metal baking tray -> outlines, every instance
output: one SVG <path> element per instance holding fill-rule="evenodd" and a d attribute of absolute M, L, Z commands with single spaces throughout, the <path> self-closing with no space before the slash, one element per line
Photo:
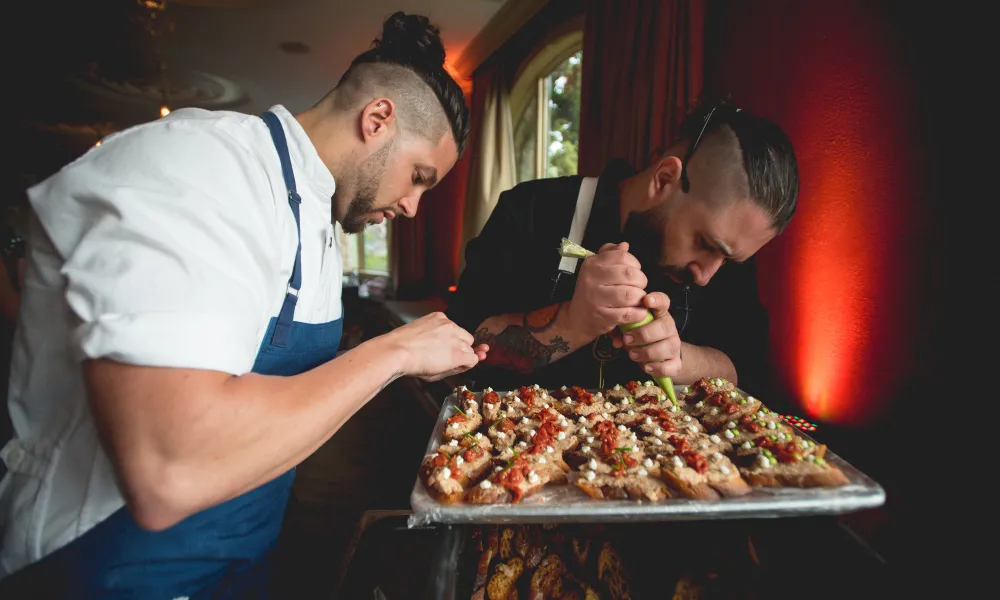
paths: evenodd
<path fill-rule="evenodd" d="M 462 503 L 448 504 L 437 501 L 428 494 L 418 475 L 411 495 L 412 514 L 409 518 L 410 527 L 438 523 L 536 523 L 668 521 L 759 518 L 774 518 L 847 513 L 880 506 L 885 503 L 885 492 L 881 486 L 828 448 L 824 458 L 844 472 L 850 483 L 836 488 L 754 488 L 753 492 L 744 496 L 708 501 L 676 497 L 657 502 L 637 500 L 594 500 L 573 485 L 550 485 L 517 504 L 471 505 Z M 451 406 L 458 401 L 455 394 L 450 394 L 443 403 L 425 453 L 432 454 L 442 443 L 442 434 Z M 800 430 L 796 433 L 805 439 L 816 441 Z M 481 393 L 476 393 L 477 401 L 481 401 Z"/>

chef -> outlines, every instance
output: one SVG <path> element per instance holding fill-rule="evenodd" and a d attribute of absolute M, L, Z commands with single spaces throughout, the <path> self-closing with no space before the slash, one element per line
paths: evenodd
<path fill-rule="evenodd" d="M 521 385 L 605 387 L 658 377 L 670 377 L 685 385 L 703 377 L 724 377 L 756 395 L 767 394 L 768 314 L 759 299 L 754 254 L 787 227 L 796 209 L 799 187 L 797 163 L 792 143 L 776 123 L 721 101 L 700 104 L 682 123 L 679 137 L 650 166 L 640 170 L 620 159 L 610 161 L 599 177 L 568 177 L 525 182 L 504 193 L 479 236 L 467 243 L 465 267 L 447 314 L 493 349 L 486 361 L 469 374 L 477 385 L 511 390 Z M 556 250 L 564 237 L 599 254 L 585 260 L 560 257 Z M 639 322 L 651 312 L 653 321 L 621 336 L 616 325 Z"/>
<path fill-rule="evenodd" d="M 0 577 L 39 598 L 264 598 L 268 553 L 276 541 L 296 467 L 380 390 L 402 375 L 434 379 L 466 370 L 485 358 L 486 347 L 441 314 L 430 315 L 338 355 L 342 319 L 341 264 L 333 221 L 350 233 L 397 216 L 414 217 L 421 196 L 452 168 L 467 142 L 469 117 L 461 89 L 443 68 L 445 53 L 437 30 L 423 17 L 396 13 L 384 23 L 381 39 L 355 59 L 335 88 L 313 107 L 295 116 L 279 104 L 261 115 L 186 109 L 114 135 L 28 192 L 35 217 L 29 239 L 23 302 L 13 353 L 9 408 L 15 434 L 0 455 L 9 471 L 0 484 Z"/>

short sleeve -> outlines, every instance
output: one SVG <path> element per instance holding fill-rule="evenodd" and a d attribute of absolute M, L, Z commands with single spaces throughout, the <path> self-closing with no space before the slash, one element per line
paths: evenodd
<path fill-rule="evenodd" d="M 262 319 L 266 318 L 279 278 L 281 233 L 276 221 L 272 190 L 262 164 L 245 144 L 209 119 L 167 119 L 119 133 L 28 192 L 41 224 L 63 261 L 67 307 L 79 320 L 72 342 L 80 358 L 106 358 L 130 364 L 216 370 L 238 375 L 250 370 L 257 352 Z"/>

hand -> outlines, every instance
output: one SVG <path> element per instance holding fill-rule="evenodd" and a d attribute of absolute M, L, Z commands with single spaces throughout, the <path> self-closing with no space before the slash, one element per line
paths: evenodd
<path fill-rule="evenodd" d="M 616 347 L 620 342 L 628 349 L 630 358 L 643 366 L 645 372 L 657 377 L 677 377 L 682 370 L 681 341 L 674 321 L 668 310 L 670 304 L 669 297 L 661 292 L 653 292 L 643 297 L 643 304 L 652 312 L 654 320 L 649 323 L 628 332 L 614 340 Z"/>
<path fill-rule="evenodd" d="M 569 326 L 572 331 L 587 340 L 591 340 L 614 329 L 617 325 L 638 322 L 645 317 L 646 311 L 641 304 L 647 283 L 647 279 L 641 270 L 641 263 L 628 252 L 628 243 L 604 245 L 596 255 L 585 260 L 581 266 L 573 296 L 568 306 Z"/>
<path fill-rule="evenodd" d="M 473 336 L 450 320 L 443 313 L 437 312 L 422 317 L 387 334 L 402 348 L 404 358 L 401 374 L 419 377 L 427 381 L 436 381 L 445 377 L 466 371 L 485 359 L 489 346 L 481 345 L 473 348 Z"/>

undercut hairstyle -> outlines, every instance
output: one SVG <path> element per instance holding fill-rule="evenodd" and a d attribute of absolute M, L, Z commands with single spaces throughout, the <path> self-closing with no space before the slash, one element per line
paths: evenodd
<path fill-rule="evenodd" d="M 468 139 L 470 124 L 469 112 L 462 89 L 444 67 L 446 54 L 438 29 L 426 17 L 396 12 L 385 21 L 381 37 L 375 39 L 370 49 L 356 57 L 335 88 L 334 108 L 353 109 L 379 96 L 393 99 L 397 113 L 397 126 L 406 133 L 418 135 L 437 143 L 446 132 L 451 132 L 461 157 Z"/>
<path fill-rule="evenodd" d="M 692 191 L 709 199 L 748 198 L 768 215 L 774 228 L 779 233 L 785 229 L 795 212 L 799 190 L 797 161 L 791 141 L 776 123 L 734 107 L 729 102 L 720 100 L 701 104 L 688 115 L 679 128 L 686 153 L 684 160 L 687 172 L 693 174 L 690 178 Z"/>

